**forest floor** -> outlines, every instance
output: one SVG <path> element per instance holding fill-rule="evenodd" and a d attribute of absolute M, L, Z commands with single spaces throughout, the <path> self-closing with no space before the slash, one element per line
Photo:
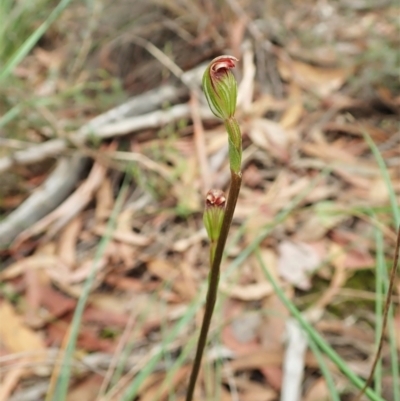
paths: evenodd
<path fill-rule="evenodd" d="M 353 400 L 358 391 L 347 372 L 320 345 L 297 328 L 297 319 L 282 301 L 282 293 L 349 370 L 365 382 L 370 372 L 382 324 L 382 305 L 395 252 L 396 230 L 400 223 L 400 80 L 400 8 L 397 2 L 364 0 L 268 2 L 247 0 L 117 1 L 70 2 L 25 56 L 22 43 L 56 8 L 51 0 L 31 2 L 4 2 L 0 50 L 0 401 L 173 401 L 183 400 L 202 318 L 208 272 L 209 246 L 202 220 L 206 192 L 212 188 L 228 189 L 227 139 L 223 125 L 210 114 L 201 91 L 201 76 L 209 60 L 221 54 L 231 54 L 240 60 L 235 71 L 239 84 L 237 115 L 243 134 L 243 183 L 223 262 L 219 296 L 196 394 L 196 401 L 296 401 Z M 400 299 L 400 281 L 397 275 L 380 362 L 372 385 L 379 399 L 399 401 Z M 7 71 L 8 62 L 16 54 L 22 57 Z"/>

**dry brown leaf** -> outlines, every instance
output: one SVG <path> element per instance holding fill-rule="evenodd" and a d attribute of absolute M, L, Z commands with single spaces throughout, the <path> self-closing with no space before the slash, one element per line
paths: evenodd
<path fill-rule="evenodd" d="M 286 326 L 286 320 L 289 316 L 289 313 L 287 309 L 280 301 L 276 294 L 275 294 L 263 301 L 263 309 L 267 312 L 261 327 L 260 333 L 261 343 L 264 349 L 269 350 L 283 350 L 285 328 Z"/>
<path fill-rule="evenodd" d="M 347 220 L 349 216 L 341 211 L 337 202 L 325 201 L 317 202 L 310 210 L 304 212 L 304 223 L 300 225 L 300 231 L 294 236 L 296 240 L 308 242 L 319 242 L 326 236 L 327 232 Z"/>
<path fill-rule="evenodd" d="M 122 276 L 113 273 L 109 273 L 105 278 L 105 282 L 115 288 L 119 290 L 125 291 L 133 293 L 137 293 L 143 290 L 143 283 L 138 279 Z"/>
<path fill-rule="evenodd" d="M 275 400 L 277 395 L 275 391 L 269 388 L 266 388 L 265 385 L 255 384 L 257 383 L 252 383 L 252 386 L 248 389 L 241 393 L 240 398 L 241 401 L 271 401 Z"/>
<path fill-rule="evenodd" d="M 307 392 L 304 398 L 303 397 L 303 401 L 327 401 L 331 399 L 329 390 L 324 379 L 320 378 L 321 379 L 316 380 Z"/>
<path fill-rule="evenodd" d="M 386 140 L 388 135 L 387 131 L 379 127 L 373 126 L 375 125 L 364 123 L 361 127 L 359 124 L 338 122 L 336 121 L 329 121 L 321 128 L 325 132 L 338 132 L 357 137 L 362 137 L 364 132 L 368 133 L 375 141 L 381 142 Z"/>
<path fill-rule="evenodd" d="M 293 181 L 288 171 L 283 170 L 279 174 L 276 180 L 270 187 L 268 191 L 263 198 L 263 203 L 276 212 L 280 210 L 287 205 L 290 200 L 303 191 L 310 187 L 310 177 L 302 177 Z"/>
<path fill-rule="evenodd" d="M 293 82 L 290 87 L 289 102 L 289 107 L 285 111 L 282 117 L 281 116 L 280 124 L 284 129 L 288 129 L 294 127 L 299 121 L 303 113 L 304 109 L 301 97 L 301 91 L 299 87 Z"/>
<path fill-rule="evenodd" d="M 349 343 L 360 344 L 366 344 L 373 342 L 374 336 L 373 327 L 369 331 L 364 327 L 358 327 L 344 321 L 333 321 L 323 320 L 316 323 L 316 328 L 321 332 L 328 332 L 336 335 L 342 338 L 348 339 Z"/>
<path fill-rule="evenodd" d="M 226 326 L 224 328 L 222 332 L 222 340 L 225 346 L 232 350 L 237 355 L 249 354 L 261 348 L 258 342 L 258 333 L 260 330 L 261 318 L 260 313 L 254 311 L 252 312 L 243 312 L 233 318 L 232 322 Z M 231 312 L 229 309 L 226 319 L 229 319 L 229 313 Z"/>
<path fill-rule="evenodd" d="M 169 379 L 164 381 L 165 375 L 160 381 L 155 383 L 151 388 L 147 388 L 145 392 L 142 391 L 140 399 L 143 401 L 151 401 L 155 400 L 162 401 L 168 400 L 169 395 L 175 392 L 171 389 L 175 389 L 183 380 L 186 380 L 190 370 L 190 366 L 183 366 L 171 377 Z"/>
<path fill-rule="evenodd" d="M 118 297 L 114 294 L 95 293 L 91 295 L 90 302 L 96 308 L 104 311 L 108 314 L 115 314 L 113 313 L 120 314 L 129 311 L 129 305 L 131 304 L 130 300 L 132 296 L 128 294 L 124 295 L 119 295 Z M 141 307 L 145 305 L 143 301 L 143 304 L 137 305 Z"/>
<path fill-rule="evenodd" d="M 130 317 L 126 314 L 122 313 L 124 308 L 120 307 L 120 311 L 113 311 L 111 314 L 110 311 L 106 309 L 100 309 L 90 306 L 85 309 L 83 316 L 83 321 L 103 327 L 124 328 L 127 324 Z"/>
<path fill-rule="evenodd" d="M 37 47 L 32 51 L 35 57 L 40 63 L 43 67 L 50 69 L 57 69 L 62 65 L 65 60 L 66 55 L 64 50 L 59 49 L 51 51 L 47 51 L 42 47 Z"/>
<path fill-rule="evenodd" d="M 98 375 L 92 375 L 80 381 L 74 388 L 69 389 L 68 394 L 66 400 L 69 401 L 95 400 L 99 390 L 102 381 L 102 377 Z"/>
<path fill-rule="evenodd" d="M 236 338 L 235 334 L 232 329 L 231 325 L 224 327 L 222 332 L 221 339 L 225 347 L 234 352 L 235 356 L 243 355 L 247 355 L 247 354 L 255 352 L 260 349 L 259 344 L 254 340 L 246 342 L 241 342 Z"/>
<path fill-rule="evenodd" d="M 69 269 L 58 257 L 50 255 L 35 254 L 35 255 L 26 258 L 16 262 L 8 267 L 5 271 L 0 272 L 0 280 L 6 280 L 11 279 L 17 277 L 22 274 L 29 269 L 45 269 L 51 277 L 60 280 L 66 279 L 69 273 Z"/>
<path fill-rule="evenodd" d="M 331 262 L 335 268 L 334 274 L 330 282 L 328 289 L 324 291 L 320 299 L 316 301 L 312 308 L 320 309 L 322 310 L 331 303 L 344 285 L 347 280 L 347 276 L 346 269 L 344 263 L 344 254 L 340 251 L 342 251 L 338 245 L 332 243 L 330 251 L 331 256 Z"/>
<path fill-rule="evenodd" d="M 85 326 L 85 329 L 80 331 L 77 343 L 77 348 L 80 348 L 86 351 L 93 352 L 100 351 L 108 353 L 113 353 L 115 348 L 115 343 L 109 339 L 99 338 L 98 333 L 93 329 Z M 68 333 L 68 329 L 64 322 L 57 321 L 48 326 L 47 334 L 47 338 L 48 342 L 56 345 L 65 344 L 67 337 Z"/>
<path fill-rule="evenodd" d="M 396 337 L 397 348 L 400 352 L 400 311 L 398 311 L 395 317 L 394 322 Z"/>
<path fill-rule="evenodd" d="M 234 381 L 237 388 L 240 394 L 240 400 L 251 401 L 271 401 L 277 399 L 277 393 L 272 389 L 268 385 L 251 380 L 250 381 L 247 377 L 235 376 Z"/>
<path fill-rule="evenodd" d="M 368 200 L 374 205 L 381 205 L 383 206 L 389 203 L 389 190 L 387 184 L 382 176 L 379 176 L 369 181 Z"/>
<path fill-rule="evenodd" d="M 61 260 L 68 266 L 72 268 L 76 265 L 76 246 L 78 239 L 78 237 L 83 225 L 82 218 L 81 216 L 77 216 L 63 229 L 60 235 L 58 243 L 58 249 L 57 253 Z"/>
<path fill-rule="evenodd" d="M 327 68 L 317 67 L 298 61 L 291 60 L 281 57 L 278 61 L 278 67 L 281 77 L 286 80 L 295 82 L 304 89 L 317 94 L 321 97 L 325 97 L 341 88 L 342 86 L 354 71 L 354 67 L 336 68 Z"/>
<path fill-rule="evenodd" d="M 120 212 L 116 220 L 116 229 L 117 231 L 126 232 L 132 232 L 133 221 L 135 216 L 136 210 L 132 208 L 128 208 Z"/>
<path fill-rule="evenodd" d="M 277 391 L 280 391 L 282 387 L 283 376 L 283 372 L 281 367 L 279 366 L 263 366 L 265 367 L 260 367 L 260 370 L 266 380 L 273 389 Z"/>
<path fill-rule="evenodd" d="M 18 384 L 18 383 L 23 377 L 27 370 L 24 365 L 32 362 L 29 358 L 25 358 L 20 360 L 17 365 L 10 367 L 8 371 L 4 372 L 5 366 L 2 367 L 3 372 L 1 376 L 0 397 L 0 401 L 7 401 L 12 397 L 10 397 L 13 391 Z"/>
<path fill-rule="evenodd" d="M 284 353 L 284 338 L 286 330 L 286 321 L 289 316 L 289 313 L 287 309 L 281 302 L 277 296 L 274 294 L 263 301 L 263 310 L 267 311 L 260 329 L 259 335 L 261 343 L 263 349 L 268 350 L 280 350 Z M 276 390 L 280 390 L 282 383 L 282 370 L 281 366 L 265 366 L 260 369 L 269 384 Z"/>
<path fill-rule="evenodd" d="M 267 366 L 280 366 L 283 360 L 283 355 L 282 351 L 278 350 L 271 350 L 267 351 L 260 349 L 255 352 L 241 356 L 231 362 L 230 367 L 234 371 L 252 370 Z"/>
<path fill-rule="evenodd" d="M 311 285 L 310 276 L 318 267 L 321 261 L 319 254 L 309 245 L 305 243 L 288 241 L 282 241 L 279 246 L 279 252 L 278 269 L 280 276 L 284 278 L 288 282 L 292 284 L 296 287 L 305 290 L 310 289 Z"/>
<path fill-rule="evenodd" d="M 294 58 L 299 59 L 310 64 L 323 66 L 329 67 L 337 64 L 339 56 L 338 52 L 335 50 L 334 46 L 329 46 L 325 43 L 321 46 L 313 46 L 309 48 L 306 48 L 299 39 L 300 38 L 295 37 L 285 46 L 286 51 Z"/>
<path fill-rule="evenodd" d="M 12 305 L 7 301 L 3 300 L 0 306 L 0 322 L 4 322 L 0 326 L 0 342 L 8 349 L 10 353 L 18 353 L 43 351 L 43 355 L 39 355 L 36 357 L 32 357 L 32 361 L 34 360 L 37 364 L 35 368 L 35 371 L 41 374 L 47 374 L 49 369 L 39 364 L 45 360 L 44 354 L 46 349 L 45 343 L 41 335 L 34 331 L 24 324 L 22 317 L 18 315 Z"/>
<path fill-rule="evenodd" d="M 305 143 L 301 145 L 301 149 L 308 155 L 317 158 L 330 162 L 340 162 L 357 165 L 357 166 L 361 164 L 360 160 L 346 150 L 337 146 L 334 143 L 320 142 L 318 143 Z"/>
<path fill-rule="evenodd" d="M 350 270 L 364 269 L 375 265 L 375 260 L 372 256 L 369 250 L 369 243 L 364 241 L 362 236 L 348 232 L 334 230 L 332 238 L 333 238 L 335 245 L 335 253 L 337 256 L 342 255 L 343 259 L 343 265 L 345 269 Z M 354 247 L 355 243 L 358 246 Z"/>
<path fill-rule="evenodd" d="M 116 229 L 116 230 L 112 232 L 112 237 L 114 240 L 122 242 L 130 245 L 137 246 L 144 246 L 148 245 L 151 241 L 151 239 L 143 235 L 135 233 L 131 230 L 121 230 Z M 107 227 L 103 225 L 99 225 L 93 228 L 94 233 L 100 236 L 104 236 L 107 231 Z"/>
<path fill-rule="evenodd" d="M 96 193 L 96 200 L 95 217 L 97 222 L 104 222 L 104 220 L 108 219 L 112 211 L 114 202 L 114 198 L 111 183 L 108 177 L 106 177 L 100 186 Z"/>
<path fill-rule="evenodd" d="M 159 259 L 152 259 L 147 265 L 147 267 L 150 272 L 151 273 L 157 277 L 161 278 L 163 280 L 173 281 L 178 277 L 179 273 L 179 272 L 175 266 L 165 260 Z"/>
<path fill-rule="evenodd" d="M 0 401 L 7 401 L 23 375 L 25 371 L 24 365 L 30 360 L 26 359 L 20 361 L 17 365 L 10 368 L 10 370 L 2 374 L 1 380 L 0 393 Z"/>
<path fill-rule="evenodd" d="M 40 328 L 43 324 L 43 320 L 40 314 L 40 306 L 43 295 L 41 289 L 40 275 L 39 275 L 37 270 L 31 269 L 27 269 L 24 275 L 26 286 L 26 290 L 25 294 L 27 303 L 25 315 L 25 323 L 29 325 L 32 328 Z"/>
<path fill-rule="evenodd" d="M 181 296 L 186 299 L 190 299 L 191 295 L 191 289 L 187 287 L 181 273 L 178 268 L 165 260 L 159 259 L 152 259 L 147 263 L 147 267 L 150 272 L 161 279 L 166 282 L 171 282 L 172 288 Z"/>
<path fill-rule="evenodd" d="M 287 101 L 274 98 L 270 95 L 266 94 L 262 95 L 253 102 L 251 109 L 248 114 L 254 118 L 259 118 L 263 116 L 270 111 L 284 111 L 287 107 Z"/>
<path fill-rule="evenodd" d="M 367 250 L 363 250 L 351 250 L 346 252 L 346 256 L 344 259 L 344 267 L 347 269 L 355 269 L 353 270 L 361 269 L 370 268 L 375 266 L 375 260 Z"/>
<path fill-rule="evenodd" d="M 288 129 L 293 127 L 297 125 L 299 122 L 303 114 L 304 110 L 303 104 L 299 101 L 294 101 L 285 112 L 281 119 L 280 123 L 283 128 Z"/>
<path fill-rule="evenodd" d="M 249 135 L 255 145 L 267 151 L 280 160 L 287 161 L 289 157 L 288 150 L 290 135 L 279 123 L 265 119 L 253 119 L 250 124 Z"/>
<path fill-rule="evenodd" d="M 117 243 L 116 242 L 118 253 L 118 255 L 120 259 L 124 265 L 124 269 L 128 270 L 129 269 L 133 268 L 137 262 L 138 255 L 137 248 L 135 248 L 128 244 L 121 242 Z"/>
<path fill-rule="evenodd" d="M 264 180 L 263 173 L 260 169 L 253 164 L 249 164 L 243 172 L 242 183 L 247 187 L 254 189 L 264 184 Z"/>
<path fill-rule="evenodd" d="M 207 234 L 205 228 L 203 228 L 196 232 L 192 235 L 182 239 L 176 240 L 172 247 L 172 249 L 176 252 L 182 252 L 186 251 L 189 247 L 193 246 L 199 243 L 203 240 L 207 238 Z"/>
<path fill-rule="evenodd" d="M 220 290 L 225 294 L 233 298 L 238 299 L 244 301 L 255 301 L 260 300 L 272 294 L 273 292 L 273 288 L 269 282 L 264 282 L 245 285 L 239 285 L 237 284 L 233 285 L 223 282 L 220 285 Z"/>
<path fill-rule="evenodd" d="M 85 280 L 92 271 L 93 269 L 96 271 L 96 275 L 107 266 L 107 260 L 104 256 L 99 259 L 89 260 L 83 263 L 79 268 L 72 272 L 63 280 L 64 284 L 74 284 L 79 283 Z"/>
<path fill-rule="evenodd" d="M 58 318 L 71 311 L 76 307 L 76 301 L 66 296 L 61 292 L 56 290 L 50 285 L 43 285 L 41 288 L 41 292 L 42 296 L 41 305 L 44 308 L 48 311 L 50 315 L 50 319 Z"/>

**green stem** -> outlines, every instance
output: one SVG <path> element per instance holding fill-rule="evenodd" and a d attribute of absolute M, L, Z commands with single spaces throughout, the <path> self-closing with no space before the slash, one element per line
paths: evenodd
<path fill-rule="evenodd" d="M 218 286 L 220 274 L 220 267 L 226 242 L 240 190 L 242 177 L 241 172 L 235 172 L 231 170 L 231 184 L 228 197 L 224 216 L 213 260 L 209 277 L 209 283 L 205 307 L 205 311 L 203 319 L 195 356 L 186 396 L 186 401 L 192 401 L 196 382 L 201 364 L 202 357 L 206 343 L 209 329 L 217 297 Z"/>
<path fill-rule="evenodd" d="M 216 249 L 218 242 L 216 241 L 211 241 L 210 244 L 210 265 L 211 267 L 215 256 Z"/>
<path fill-rule="evenodd" d="M 239 125 L 237 121 L 234 117 L 232 117 L 225 120 L 224 123 L 226 129 L 229 135 L 229 153 L 230 167 L 233 172 L 239 173 L 241 169 L 242 147 L 242 140 L 241 133 Z"/>

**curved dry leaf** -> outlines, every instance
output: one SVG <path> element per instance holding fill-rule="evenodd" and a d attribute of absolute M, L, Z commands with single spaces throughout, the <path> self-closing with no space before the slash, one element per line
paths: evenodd
<path fill-rule="evenodd" d="M 46 346 L 42 337 L 37 333 L 24 324 L 23 318 L 17 314 L 15 310 L 9 302 L 3 301 L 0 305 L 0 322 L 6 322 L 6 324 L 0 324 L 0 338 L 1 342 L 7 349 L 10 353 L 24 353 L 34 351 L 39 353 L 32 357 L 32 363 L 34 360 L 36 366 L 35 371 L 40 374 L 44 374 L 48 373 L 48 369 L 38 364 L 46 359 L 45 352 Z M 37 352 L 43 350 L 43 353 Z"/>
<path fill-rule="evenodd" d="M 29 269 L 39 269 L 54 270 L 54 267 L 57 267 L 58 272 L 57 276 L 63 277 L 68 273 L 69 269 L 58 257 L 49 255 L 39 255 L 41 254 L 28 257 L 16 262 L 8 267 L 0 273 L 0 280 L 8 280 L 17 277 L 25 272 Z"/>
<path fill-rule="evenodd" d="M 249 132 L 249 136 L 255 145 L 267 151 L 277 158 L 284 161 L 288 160 L 289 157 L 288 148 L 290 136 L 287 130 L 282 127 L 279 123 L 266 119 L 255 119 L 250 123 Z"/>
<path fill-rule="evenodd" d="M 305 396 L 304 401 L 327 401 L 331 399 L 329 390 L 326 384 L 326 382 L 324 378 L 319 378 L 321 379 L 316 380 L 311 387 L 310 387 Z"/>
<path fill-rule="evenodd" d="M 82 229 L 83 223 L 82 216 L 77 216 L 67 224 L 60 234 L 57 246 L 57 253 L 60 259 L 67 265 L 72 268 L 76 265 L 77 256 L 76 253 L 76 246 L 78 241 L 78 237 Z"/>
<path fill-rule="evenodd" d="M 227 283 L 220 283 L 220 290 L 225 294 L 231 297 L 244 301 L 255 301 L 260 300 L 273 293 L 273 288 L 269 282 L 262 282 L 246 285 L 231 285 Z"/>
<path fill-rule="evenodd" d="M 134 246 L 145 246 L 152 242 L 150 238 L 140 234 L 138 234 L 131 230 L 125 229 L 117 229 L 111 234 L 113 240 L 117 241 Z M 101 236 L 105 235 L 107 231 L 107 227 L 104 225 L 97 225 L 92 230 L 94 234 Z"/>
<path fill-rule="evenodd" d="M 342 86 L 354 71 L 354 67 L 334 68 L 325 68 L 313 66 L 302 62 L 288 59 L 283 60 L 283 57 L 278 60 L 278 69 L 280 74 L 283 79 L 296 82 L 302 88 L 318 95 L 321 97 L 325 97 L 341 88 Z"/>
<path fill-rule="evenodd" d="M 301 96 L 301 90 L 295 82 L 290 85 L 290 92 L 288 101 L 289 105 L 283 114 L 280 120 L 280 125 L 286 129 L 294 127 L 299 121 L 303 113 L 304 109 Z"/>

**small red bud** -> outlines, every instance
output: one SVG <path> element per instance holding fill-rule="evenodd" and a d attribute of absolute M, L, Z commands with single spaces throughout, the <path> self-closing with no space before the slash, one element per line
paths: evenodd
<path fill-rule="evenodd" d="M 212 241 L 217 241 L 219 236 L 225 211 L 226 198 L 224 192 L 220 190 L 213 189 L 208 192 L 206 196 L 205 209 L 203 217 L 203 221 L 208 234 L 209 239 Z"/>

